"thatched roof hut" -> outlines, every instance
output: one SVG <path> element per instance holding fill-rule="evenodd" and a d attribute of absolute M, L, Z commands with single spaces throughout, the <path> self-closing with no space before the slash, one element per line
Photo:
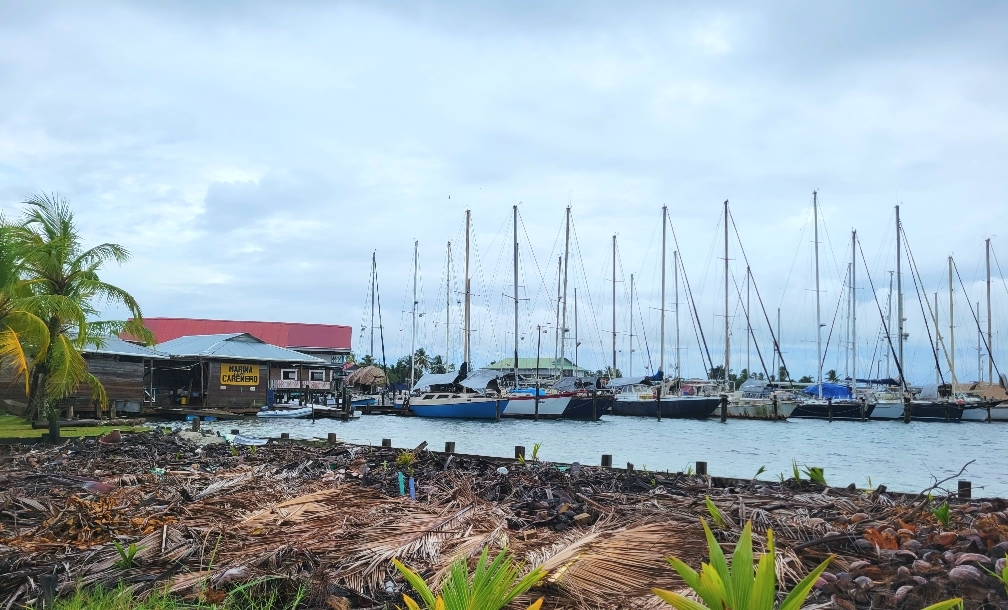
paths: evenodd
<path fill-rule="evenodd" d="M 347 378 L 346 384 L 354 386 L 387 386 L 387 378 L 385 373 L 381 368 L 371 365 L 354 370 Z"/>

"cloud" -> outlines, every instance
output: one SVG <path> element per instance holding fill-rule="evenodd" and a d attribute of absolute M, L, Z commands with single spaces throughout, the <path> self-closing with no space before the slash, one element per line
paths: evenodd
<path fill-rule="evenodd" d="M 556 258 L 562 249 L 563 209 L 571 201 L 578 247 L 571 263 L 571 292 L 578 287 L 583 362 L 596 369 L 611 359 L 611 237 L 618 234 L 617 340 L 620 363 L 629 357 L 629 274 L 635 273 L 637 333 L 644 333 L 652 361 L 656 359 L 660 206 L 667 203 L 709 347 L 723 344 L 722 208 L 727 198 L 770 318 L 781 306 L 789 362 L 796 373 L 815 369 L 809 210 L 813 188 L 822 198 L 824 312 L 839 312 L 828 358 L 842 369 L 843 286 L 850 228 L 857 227 L 880 295 L 893 266 L 892 205 L 903 201 L 903 221 L 928 293 L 941 288 L 949 252 L 973 272 L 986 233 L 1008 221 L 1003 167 L 1008 158 L 1005 8 L 997 3 L 952 7 L 938 3 L 813 5 L 604 4 L 302 3 L 195 6 L 111 3 L 9 5 L 0 9 L 0 205 L 8 217 L 19 215 L 19 202 L 30 192 L 58 190 L 72 201 L 88 240 L 121 242 L 135 254 L 129 265 L 107 270 L 108 278 L 132 291 L 150 314 L 275 319 L 362 325 L 372 251 L 377 253 L 389 353 L 407 351 L 414 238 L 420 242 L 421 341 L 442 349 L 446 241 L 451 240 L 458 279 L 464 209 L 472 209 L 480 357 L 491 361 L 512 348 L 511 206 L 520 202 L 521 335 L 537 324 L 555 324 Z M 860 359 L 879 351 L 879 317 L 867 288 L 859 295 Z M 908 323 L 915 349 L 910 368 L 915 379 L 930 379 L 923 320 L 916 310 Z M 684 307 L 681 330 L 690 374 L 703 373 L 696 334 Z M 732 305 L 733 362 L 744 361 L 745 315 Z M 745 279 L 742 251 L 732 244 L 728 258 L 734 278 Z M 755 333 L 767 352 L 768 332 L 762 322 Z M 995 321 L 1006 321 L 1007 309 L 995 300 Z M 956 316 L 967 335 L 971 318 Z"/>

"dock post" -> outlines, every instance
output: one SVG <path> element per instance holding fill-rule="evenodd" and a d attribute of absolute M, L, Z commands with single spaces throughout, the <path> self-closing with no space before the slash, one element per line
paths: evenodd
<path fill-rule="evenodd" d="M 866 399 L 863 395 L 861 398 L 861 421 L 864 422 L 866 421 Z"/>
<path fill-rule="evenodd" d="M 911 414 L 912 412 L 910 398 L 908 395 L 904 395 L 903 399 L 904 405 L 904 423 L 909 424 L 911 420 Z"/>
<path fill-rule="evenodd" d="M 656 411 L 657 419 L 660 423 L 661 419 L 661 385 L 659 385 L 656 392 Z"/>
<path fill-rule="evenodd" d="M 281 433 L 281 440 L 289 440 L 290 438 L 290 434 L 286 432 L 282 432 L 284 433 Z"/>
<path fill-rule="evenodd" d="M 191 430 L 194 432 L 198 432 L 200 429 L 200 420 L 198 417 L 192 420 L 192 425 Z"/>
<path fill-rule="evenodd" d="M 515 446 L 514 450 L 515 458 L 516 460 L 523 461 L 525 458 L 525 446 Z"/>
<path fill-rule="evenodd" d="M 722 394 L 720 398 L 721 402 L 721 414 L 720 419 L 721 423 L 726 423 L 727 419 L 727 414 L 728 394 Z"/>
<path fill-rule="evenodd" d="M 239 435 L 240 432 L 239 429 L 231 429 L 231 434 L 235 436 Z"/>
<path fill-rule="evenodd" d="M 446 442 L 445 444 L 445 448 L 444 452 L 450 454 L 454 454 L 455 452 L 455 442 Z"/>
<path fill-rule="evenodd" d="M 629 462 L 628 462 L 626 467 L 626 471 L 629 472 L 633 472 L 634 470 L 634 464 Z"/>
<path fill-rule="evenodd" d="M 828 421 L 831 422 L 833 421 L 833 411 L 832 398 L 827 398 L 828 417 Z"/>
<path fill-rule="evenodd" d="M 336 433 L 330 432 L 327 436 L 327 440 L 328 444 L 335 444 L 339 441 L 338 440 Z"/>
<path fill-rule="evenodd" d="M 495 405 L 495 421 L 500 421 L 500 401 L 501 400 L 497 399 Z"/>
<path fill-rule="evenodd" d="M 971 499 L 971 482 L 964 480 L 958 480 L 958 495 L 959 499 Z"/>
<path fill-rule="evenodd" d="M 391 439 L 386 438 L 382 438 L 382 447 L 388 448 L 392 448 L 392 443 Z"/>
<path fill-rule="evenodd" d="M 698 461 L 694 464 L 696 464 L 696 474 L 706 476 L 707 474 L 707 462 L 703 461 Z"/>
<path fill-rule="evenodd" d="M 987 414 L 986 421 L 987 423 L 991 423 L 991 403 L 992 402 L 988 401 L 986 406 L 986 410 Z"/>
<path fill-rule="evenodd" d="M 772 400 L 773 408 L 773 413 L 774 421 L 779 421 L 779 416 L 778 399 L 775 393 Z"/>
<path fill-rule="evenodd" d="M 538 421 L 539 415 L 539 390 L 538 383 L 535 389 L 534 410 L 534 420 Z"/>
<path fill-rule="evenodd" d="M 598 419 L 597 414 L 597 392 L 593 390 L 592 393 L 592 420 L 594 421 Z M 989 414 L 989 407 L 988 412 Z"/>
<path fill-rule="evenodd" d="M 612 468 L 612 455 L 608 454 L 603 454 L 601 460 L 601 467 L 606 468 Z"/>

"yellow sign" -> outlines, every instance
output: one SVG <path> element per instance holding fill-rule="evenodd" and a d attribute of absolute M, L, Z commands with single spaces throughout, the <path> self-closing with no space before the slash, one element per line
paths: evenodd
<path fill-rule="evenodd" d="M 259 382 L 259 366 L 247 364 L 229 364 L 221 363 L 220 385 L 227 385 L 252 386 L 257 386 Z"/>

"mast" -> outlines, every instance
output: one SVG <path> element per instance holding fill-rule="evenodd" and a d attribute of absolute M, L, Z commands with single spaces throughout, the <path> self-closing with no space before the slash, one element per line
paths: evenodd
<path fill-rule="evenodd" d="M 823 398 L 822 383 L 822 352 L 821 329 L 822 331 L 820 304 L 820 289 L 819 266 L 818 239 L 818 220 L 817 191 L 813 191 L 814 201 L 814 222 L 815 276 L 816 298 L 817 342 L 817 368 L 818 396 L 820 400 Z"/>
<path fill-rule="evenodd" d="M 978 323 L 977 347 L 978 363 L 978 381 L 982 381 L 982 332 Z M 978 300 L 976 303 L 978 315 L 980 310 L 980 304 Z"/>
<path fill-rule="evenodd" d="M 844 341 L 845 365 L 845 374 L 848 378 L 850 375 L 850 336 L 851 308 L 852 304 L 850 296 L 850 284 L 849 280 L 851 271 L 851 263 L 848 263 L 848 267 L 845 281 L 848 283 L 847 289 L 848 289 L 847 307 L 845 325 L 845 329 L 846 337 Z"/>
<path fill-rule="evenodd" d="M 513 236 L 514 256 L 513 260 L 514 270 L 514 321 L 514 379 L 515 389 L 518 389 L 518 371 L 519 367 L 518 354 L 518 341 L 519 343 L 518 328 L 519 305 L 518 296 L 518 248 L 517 225 L 517 205 L 513 205 Z"/>
<path fill-rule="evenodd" d="M 448 240 L 447 247 L 446 285 L 446 342 L 445 363 L 446 367 L 450 359 L 450 306 L 451 292 L 450 288 L 451 270 L 451 242 Z"/>
<path fill-rule="evenodd" d="M 949 323 L 950 333 L 949 337 L 950 343 L 950 359 L 951 389 L 953 400 L 956 393 L 956 388 L 957 382 L 955 368 L 955 346 L 954 323 L 954 308 L 953 261 L 951 256 L 948 257 L 949 267 Z"/>
<path fill-rule="evenodd" d="M 370 354 L 374 359 L 374 323 L 375 301 L 375 288 L 376 266 L 376 251 L 373 251 L 372 264 L 371 289 L 371 309 L 370 332 Z"/>
<path fill-rule="evenodd" d="M 633 351 L 633 309 L 634 287 L 634 274 L 631 272 L 630 279 L 630 323 L 629 330 L 630 328 L 629 341 L 629 360 L 628 375 L 632 377 Z"/>
<path fill-rule="evenodd" d="M 571 208 L 569 204 L 566 209 L 565 248 L 564 252 L 563 273 L 563 295 L 561 325 L 560 346 L 560 351 L 561 367 L 565 364 L 565 349 L 567 326 L 566 327 L 567 304 L 568 272 L 569 248 L 570 220 L 570 214 Z M 561 368 L 561 376 L 563 375 Z"/>
<path fill-rule="evenodd" d="M 681 379 L 680 360 L 679 308 L 679 303 L 678 262 L 678 250 L 673 252 L 674 258 L 674 274 L 675 298 L 675 379 Z"/>
<path fill-rule="evenodd" d="M 941 342 L 940 331 L 938 323 L 938 293 L 934 292 L 934 300 L 933 323 L 936 330 L 935 347 L 936 345 L 936 351 Z M 940 385 L 941 380 L 940 377 L 940 370 L 937 358 L 936 358 L 935 381 L 936 385 Z"/>
<path fill-rule="evenodd" d="M 851 356 L 852 396 L 857 385 L 857 377 L 856 373 L 857 361 L 857 351 L 856 312 L 857 303 L 856 296 L 856 258 L 855 254 L 857 238 L 856 230 L 852 230 L 851 296 Z"/>
<path fill-rule="evenodd" d="M 730 349 L 729 319 L 728 316 L 729 299 L 728 284 L 729 280 L 728 237 L 728 199 L 724 203 L 724 231 L 725 239 L 724 243 L 725 247 L 724 267 L 725 279 L 725 306 L 724 310 L 725 320 L 725 343 L 724 366 L 724 378 L 726 393 L 729 381 Z"/>
<path fill-rule="evenodd" d="M 747 322 L 746 337 L 747 348 L 746 349 L 747 375 L 752 376 L 751 369 L 751 352 L 750 348 L 751 330 L 751 324 L 749 316 L 750 306 L 750 285 L 751 269 L 747 264 L 746 287 L 746 320 Z"/>
<path fill-rule="evenodd" d="M 578 317 L 577 298 L 576 285 L 574 291 L 574 339 L 575 343 L 574 362 L 575 369 L 578 369 L 578 350 L 580 343 L 578 339 Z"/>
<path fill-rule="evenodd" d="M 781 361 L 781 366 L 784 366 L 783 356 L 781 350 L 782 343 L 781 330 L 781 320 L 780 309 L 778 306 L 777 311 L 777 329 L 778 351 Z M 780 372 L 778 368 L 777 374 L 780 376 Z M 778 381 L 782 383 L 783 379 L 780 379 Z"/>
<path fill-rule="evenodd" d="M 898 353 L 898 360 L 897 365 L 901 373 L 900 384 L 905 393 L 907 388 L 905 376 L 904 351 L 904 321 L 901 268 L 901 228 L 899 212 L 899 205 L 896 205 L 896 268 L 895 272 L 897 288 L 896 296 L 897 306 Z"/>
<path fill-rule="evenodd" d="M 614 234 L 612 239 L 613 247 L 612 288 L 612 375 L 615 376 L 616 366 L 616 235 Z"/>
<path fill-rule="evenodd" d="M 893 271 L 890 271 L 890 278 L 887 305 L 887 317 L 886 338 L 890 345 L 892 344 L 891 340 L 892 318 L 892 303 L 893 281 Z M 886 377 L 891 379 L 890 366 L 890 350 L 885 350 L 886 366 Z"/>
<path fill-rule="evenodd" d="M 465 244 L 465 267 L 464 290 L 464 335 L 463 358 L 463 363 L 470 363 L 470 327 L 471 317 L 470 268 L 470 234 L 471 214 L 471 210 L 466 210 L 465 221 L 465 229 L 466 233 Z"/>
<path fill-rule="evenodd" d="M 560 331 L 560 304 L 561 298 L 560 294 L 561 286 L 562 264 L 562 258 L 558 256 L 558 272 L 557 303 L 556 315 L 555 336 L 555 347 L 553 363 L 553 368 L 557 367 L 558 363 Z M 562 368 L 560 373 L 562 376 Z"/>
<path fill-rule="evenodd" d="M 990 238 L 986 238 L 986 272 L 987 277 L 986 282 L 987 314 L 987 348 L 989 352 L 988 359 L 988 383 L 993 385 L 993 359 L 992 354 L 993 350 L 992 337 L 991 293 L 990 247 Z"/>
<path fill-rule="evenodd" d="M 663 206 L 662 211 L 662 241 L 661 264 L 661 289 L 660 344 L 660 362 L 659 369 L 663 374 L 663 379 L 662 383 L 664 383 L 664 375 L 665 369 L 664 365 L 665 347 L 665 301 L 666 243 L 667 206 Z"/>
<path fill-rule="evenodd" d="M 415 384 L 415 373 L 416 369 L 415 362 L 416 349 L 415 345 L 416 337 L 416 313 L 418 301 L 416 296 L 417 292 L 418 258 L 418 240 L 414 241 L 414 268 L 413 287 L 412 291 L 413 295 L 412 316 L 411 353 L 410 390 L 412 390 Z"/>

